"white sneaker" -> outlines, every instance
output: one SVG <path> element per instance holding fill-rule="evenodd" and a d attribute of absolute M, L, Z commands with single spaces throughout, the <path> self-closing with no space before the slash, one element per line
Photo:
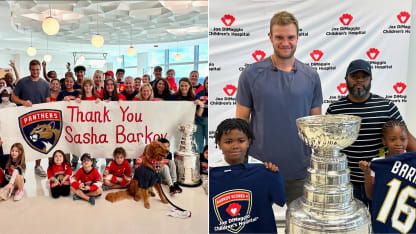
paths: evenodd
<path fill-rule="evenodd" d="M 22 190 L 17 190 L 17 191 L 14 196 L 14 200 L 17 201 L 21 200 L 22 199 L 24 195 L 24 191 Z"/>
<path fill-rule="evenodd" d="M 35 174 L 41 177 L 46 177 L 47 175 L 43 168 L 41 167 L 43 166 L 37 166 L 39 167 L 35 167 Z"/>

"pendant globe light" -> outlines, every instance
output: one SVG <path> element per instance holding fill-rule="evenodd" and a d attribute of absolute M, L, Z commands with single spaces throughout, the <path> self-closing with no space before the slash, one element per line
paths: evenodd
<path fill-rule="evenodd" d="M 44 56 L 44 61 L 46 62 L 50 62 L 52 60 L 52 56 L 48 53 L 48 36 L 47 39 L 47 50 L 45 55 Z"/>
<path fill-rule="evenodd" d="M 136 53 L 136 49 L 133 47 L 132 42 L 132 28 L 130 31 L 130 42 L 131 46 L 127 49 L 127 55 L 132 56 L 134 56 Z"/>
<path fill-rule="evenodd" d="M 26 51 L 29 56 L 35 56 L 37 52 L 36 47 L 35 49 L 32 45 L 32 31 L 31 33 L 31 43 L 29 47 L 28 47 Z"/>
<path fill-rule="evenodd" d="M 48 35 L 56 35 L 59 31 L 59 23 L 56 19 L 51 16 L 51 7 L 49 3 L 50 10 L 50 14 L 48 17 L 43 20 L 42 27 L 43 31 Z"/>
<path fill-rule="evenodd" d="M 96 48 L 100 48 L 102 47 L 104 43 L 104 39 L 102 35 L 98 33 L 98 2 L 97 5 L 97 33 L 91 38 L 91 42 L 94 47 Z"/>

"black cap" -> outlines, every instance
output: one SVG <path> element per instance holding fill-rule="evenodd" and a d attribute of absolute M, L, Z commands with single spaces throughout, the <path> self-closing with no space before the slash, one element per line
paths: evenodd
<path fill-rule="evenodd" d="M 156 70 L 161 70 L 162 72 L 162 67 L 160 66 L 155 66 L 154 68 L 154 72 Z"/>
<path fill-rule="evenodd" d="M 366 73 L 370 76 L 372 76 L 371 70 L 371 66 L 367 61 L 360 59 L 358 59 L 353 61 L 349 64 L 346 74 L 347 76 L 353 73 L 358 71 L 362 71 Z"/>
<path fill-rule="evenodd" d="M 120 68 L 116 70 L 116 75 L 118 72 L 122 72 L 124 75 L 125 71 L 125 70 L 121 68 Z"/>
<path fill-rule="evenodd" d="M 85 73 L 86 69 L 85 66 L 79 65 L 75 67 L 74 68 L 75 73 L 76 72 L 80 71 L 84 71 Z"/>
<path fill-rule="evenodd" d="M 84 153 L 81 157 L 81 163 L 84 159 L 88 158 L 91 162 L 92 160 L 92 158 L 90 154 L 88 153 Z"/>

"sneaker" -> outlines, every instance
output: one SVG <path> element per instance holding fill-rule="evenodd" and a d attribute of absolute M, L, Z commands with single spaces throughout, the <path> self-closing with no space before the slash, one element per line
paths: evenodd
<path fill-rule="evenodd" d="M 182 193 L 182 190 L 177 182 L 175 182 L 174 185 L 173 185 L 177 193 Z"/>
<path fill-rule="evenodd" d="M 46 177 L 46 173 L 42 167 L 43 166 L 37 166 L 39 167 L 35 167 L 35 174 L 41 177 Z"/>
<path fill-rule="evenodd" d="M 110 189 L 108 186 L 103 184 L 102 187 L 103 191 L 106 191 Z"/>
<path fill-rule="evenodd" d="M 24 195 L 24 191 L 23 190 L 19 190 L 15 193 L 14 198 L 15 199 L 13 200 L 18 201 L 22 199 Z"/>
<path fill-rule="evenodd" d="M 89 203 L 94 206 L 95 204 L 95 198 L 94 197 L 90 197 L 89 199 Z"/>
<path fill-rule="evenodd" d="M 74 194 L 73 197 L 74 202 L 76 200 L 80 200 L 81 199 L 78 195 Z"/>
<path fill-rule="evenodd" d="M 172 185 L 170 186 L 169 187 L 169 191 L 170 195 L 172 195 L 176 193 L 175 187 Z"/>

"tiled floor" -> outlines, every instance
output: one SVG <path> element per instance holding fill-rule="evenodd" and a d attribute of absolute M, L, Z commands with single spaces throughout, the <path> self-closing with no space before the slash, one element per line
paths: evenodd
<path fill-rule="evenodd" d="M 208 227 L 208 197 L 201 186 L 193 188 L 182 187 L 184 192 L 168 197 L 173 203 L 192 212 L 191 218 L 186 219 L 174 218 L 167 215 L 173 207 L 168 204 L 163 204 L 158 197 L 150 197 L 151 209 L 144 209 L 143 201 L 125 200 L 114 203 L 107 202 L 104 198 L 109 191 L 104 192 L 103 196 L 97 199 L 95 207 L 84 201 L 72 201 L 72 195 L 55 199 L 51 198 L 47 179 L 34 176 L 34 163 L 29 161 L 25 175 L 26 183 L 24 188 L 25 194 L 21 201 L 16 202 L 11 199 L 7 201 L 0 201 L 0 233 L 78 233 L 139 233 L 143 234 L 152 233 L 184 234 L 189 233 L 207 233 Z M 104 166 L 104 160 L 99 160 L 98 165 L 101 173 Z M 42 166 L 47 169 L 47 160 L 42 160 Z M 164 192 L 168 194 L 168 187 L 163 185 Z"/>

